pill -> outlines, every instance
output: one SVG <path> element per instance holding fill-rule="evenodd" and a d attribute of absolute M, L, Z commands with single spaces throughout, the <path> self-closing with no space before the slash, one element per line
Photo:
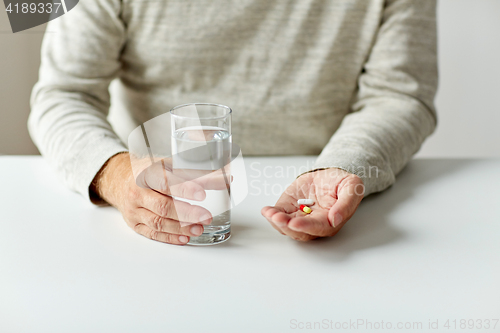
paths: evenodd
<path fill-rule="evenodd" d="M 301 209 L 304 213 L 308 214 L 311 213 L 312 210 L 307 206 L 303 205 L 300 205 L 300 211 Z"/>
<path fill-rule="evenodd" d="M 297 199 L 297 204 L 300 205 L 305 205 L 310 206 L 314 204 L 314 200 L 310 199 L 299 199 L 298 201 Z"/>

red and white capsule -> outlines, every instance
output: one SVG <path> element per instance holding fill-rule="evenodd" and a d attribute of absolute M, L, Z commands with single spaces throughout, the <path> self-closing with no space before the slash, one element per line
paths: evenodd
<path fill-rule="evenodd" d="M 311 213 L 312 209 L 307 206 L 303 205 L 300 205 L 300 210 L 307 214 Z"/>

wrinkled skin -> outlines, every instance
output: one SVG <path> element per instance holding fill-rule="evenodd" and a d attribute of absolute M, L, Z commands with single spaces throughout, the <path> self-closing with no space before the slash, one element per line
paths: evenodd
<path fill-rule="evenodd" d="M 273 227 L 281 233 L 299 241 L 308 241 L 320 237 L 328 237 L 336 234 L 354 214 L 364 195 L 364 188 L 363 181 L 358 176 L 337 168 L 331 168 L 303 174 L 290 185 L 281 196 L 274 206 L 267 206 L 261 209 L 261 213 L 270 223 Z M 296 200 L 305 198 L 313 199 L 315 203 L 310 207 L 312 212 L 307 214 L 300 210 Z"/>

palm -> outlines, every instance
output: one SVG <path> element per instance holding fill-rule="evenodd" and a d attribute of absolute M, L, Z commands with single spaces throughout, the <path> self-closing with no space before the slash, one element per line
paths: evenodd
<path fill-rule="evenodd" d="M 328 223 L 328 213 L 330 209 L 337 200 L 335 184 L 338 182 L 335 178 L 331 180 L 333 188 L 327 188 L 326 186 L 318 187 L 318 179 L 311 173 L 303 176 L 294 181 L 280 197 L 276 204 L 277 207 L 282 207 L 287 214 L 292 217 L 302 218 L 306 221 L 311 220 Z M 315 204 L 310 207 L 312 211 L 309 215 L 300 210 L 296 200 L 308 198 L 314 200 Z"/>
<path fill-rule="evenodd" d="M 303 175 L 294 181 L 285 191 L 279 199 L 274 207 L 264 207 L 261 212 L 277 230 L 298 240 L 309 240 L 321 236 L 332 236 L 337 233 L 354 212 L 362 198 L 362 193 L 358 194 L 354 193 L 357 185 L 364 185 L 359 177 L 339 169 L 328 169 L 313 172 Z M 305 198 L 312 199 L 315 203 L 311 207 L 311 213 L 307 214 L 300 210 L 297 200 Z"/>

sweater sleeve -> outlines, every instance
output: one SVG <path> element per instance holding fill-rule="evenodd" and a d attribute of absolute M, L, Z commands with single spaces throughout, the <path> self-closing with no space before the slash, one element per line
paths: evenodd
<path fill-rule="evenodd" d="M 67 186 L 90 200 L 89 187 L 96 174 L 110 157 L 127 149 L 115 133 L 107 120 L 110 104 L 108 88 L 112 79 L 116 77 L 120 69 L 119 55 L 125 42 L 125 27 L 120 18 L 121 5 L 119 0 L 87 0 L 79 2 L 75 8 L 61 17 L 52 21 L 48 25 L 43 39 L 39 80 L 33 88 L 31 99 L 31 111 L 28 123 L 30 135 L 44 157 Z"/>
<path fill-rule="evenodd" d="M 395 182 L 395 176 L 409 161 L 418 150 L 423 142 L 435 129 L 437 122 L 434 99 L 437 88 L 436 6 L 435 0 L 390 0 L 386 1 L 380 27 L 370 54 L 358 79 L 358 89 L 353 101 L 350 113 L 343 119 L 342 123 L 323 150 L 313 166 L 314 170 L 335 167 L 356 174 L 361 177 L 365 185 L 365 195 L 384 190 Z"/>

